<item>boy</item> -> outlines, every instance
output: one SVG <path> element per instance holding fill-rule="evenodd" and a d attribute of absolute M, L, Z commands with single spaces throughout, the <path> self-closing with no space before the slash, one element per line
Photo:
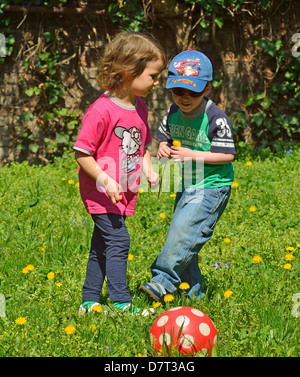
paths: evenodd
<path fill-rule="evenodd" d="M 177 193 L 172 221 L 167 234 L 165 245 L 151 267 L 152 277 L 151 282 L 141 285 L 140 289 L 153 299 L 157 301 L 162 300 L 165 293 L 174 293 L 178 288 L 181 282 L 187 282 L 190 288 L 186 291 L 189 298 L 201 299 L 204 295 L 201 273 L 198 264 L 198 253 L 205 243 L 211 238 L 216 224 L 225 209 L 229 199 L 234 175 L 232 162 L 234 158 L 235 150 L 232 134 L 230 119 L 206 96 L 210 91 L 211 87 L 209 82 L 212 78 L 212 66 L 210 61 L 203 53 L 193 50 L 188 50 L 177 55 L 169 64 L 166 88 L 171 89 L 174 101 L 156 133 L 161 142 L 157 155 L 160 158 L 164 157 L 173 158 L 175 162 L 181 162 L 184 170 L 191 170 L 190 177 L 185 183 L 183 179 L 190 176 L 185 171 L 182 181 L 182 189 Z M 171 146 L 174 139 L 178 140 L 182 146 Z"/>

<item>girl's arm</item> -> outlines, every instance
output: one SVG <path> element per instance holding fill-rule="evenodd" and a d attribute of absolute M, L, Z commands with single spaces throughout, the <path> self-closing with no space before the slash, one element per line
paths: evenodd
<path fill-rule="evenodd" d="M 151 189 L 155 189 L 157 186 L 159 182 L 159 174 L 158 174 L 154 171 L 153 171 L 150 153 L 148 149 L 146 147 L 145 149 L 143 159 L 143 172 L 147 180 L 149 185 L 150 185 Z"/>
<path fill-rule="evenodd" d="M 122 195 L 119 193 L 121 192 L 120 185 L 105 173 L 96 162 L 94 158 L 90 155 L 88 155 L 79 151 L 75 151 L 75 158 L 79 165 L 85 172 L 88 175 L 93 179 L 99 184 L 104 187 L 106 191 L 110 201 L 114 204 L 122 200 Z"/>
<path fill-rule="evenodd" d="M 173 147 L 172 145 L 171 150 L 171 156 L 174 160 L 175 162 L 184 161 L 184 158 L 192 158 L 193 161 L 196 161 L 197 158 L 202 158 L 204 159 L 204 163 L 213 165 L 226 164 L 231 163 L 234 159 L 234 154 L 219 153 L 215 153 L 208 151 L 194 151 L 188 148 L 182 147 Z"/>

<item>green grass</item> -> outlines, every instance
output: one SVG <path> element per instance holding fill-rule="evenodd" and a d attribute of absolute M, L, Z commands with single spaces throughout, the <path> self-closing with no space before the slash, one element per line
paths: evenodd
<path fill-rule="evenodd" d="M 170 307 L 183 304 L 181 294 L 175 295 L 174 301 L 158 308 L 155 315 L 149 318 L 133 317 L 129 315 L 110 317 L 97 313 L 79 317 L 78 312 L 93 226 L 92 220 L 83 207 L 77 186 L 77 166 L 72 156 L 45 167 L 14 163 L 0 168 L 0 192 L 1 208 L 0 231 L 0 292 L 5 298 L 6 318 L 0 317 L 0 356 L 138 356 L 152 356 L 149 331 L 156 317 Z M 294 150 L 293 155 L 277 157 L 270 155 L 263 159 L 256 158 L 251 166 L 246 166 L 246 159 L 234 161 L 235 179 L 240 186 L 233 188 L 229 204 L 217 226 L 213 237 L 202 249 L 199 262 L 203 275 L 206 291 L 204 301 L 184 303 L 202 310 L 212 319 L 218 331 L 218 343 L 213 355 L 225 356 L 299 356 L 299 321 L 297 317 L 299 301 L 291 300 L 296 293 L 300 293 L 299 278 L 300 267 L 299 260 L 299 172 L 300 150 Z M 126 220 L 130 234 L 132 260 L 128 261 L 128 284 L 135 303 L 142 308 L 154 305 L 138 289 L 140 284 L 151 279 L 150 266 L 163 245 L 172 214 L 174 200 L 169 193 L 162 193 L 158 201 L 156 193 L 139 193 L 135 216 Z M 293 247 L 291 269 L 285 269 L 287 247 Z M 67 325 L 74 325 L 76 332 L 70 335 L 64 332 Z M 14 322 L 19 317 L 27 318 L 25 325 L 19 325 Z M 25 274 L 22 269 L 31 263 L 35 269 Z M 262 258 L 261 264 L 253 264 L 252 260 L 256 254 Z M 108 297 L 105 285 L 102 300 L 107 305 Z M 224 292 L 228 289 L 234 293 L 228 298 L 224 298 Z M 47 277 L 49 272 L 54 272 L 54 280 Z M 253 212 L 249 210 L 252 205 L 257 209 Z M 224 238 L 231 238 L 229 243 L 224 242 Z M 160 217 L 161 212 L 165 214 L 165 218 Z"/>

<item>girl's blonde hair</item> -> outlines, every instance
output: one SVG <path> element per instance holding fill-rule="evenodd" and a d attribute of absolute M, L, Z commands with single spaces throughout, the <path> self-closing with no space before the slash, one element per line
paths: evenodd
<path fill-rule="evenodd" d="M 148 62 L 161 59 L 163 63 L 163 69 L 166 68 L 167 60 L 165 53 L 159 43 L 151 36 L 147 34 L 135 32 L 127 32 L 125 31 L 118 34 L 106 45 L 103 56 L 99 63 L 99 74 L 97 80 L 100 87 L 104 90 L 108 90 L 113 95 L 120 90 L 121 90 L 127 80 L 137 77 L 142 74 Z"/>

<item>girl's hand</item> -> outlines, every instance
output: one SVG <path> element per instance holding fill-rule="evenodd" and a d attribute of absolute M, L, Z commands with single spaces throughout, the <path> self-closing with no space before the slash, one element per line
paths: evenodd
<path fill-rule="evenodd" d="M 192 158 L 193 154 L 193 152 L 191 149 L 184 147 L 176 147 L 172 146 L 170 150 L 170 155 L 174 160 L 174 162 L 179 162 L 184 161 L 185 158 Z"/>
<path fill-rule="evenodd" d="M 151 189 L 155 189 L 158 186 L 159 182 L 159 174 L 152 170 L 150 176 L 148 178 L 148 183 Z"/>
<path fill-rule="evenodd" d="M 104 187 L 108 196 L 109 200 L 114 204 L 115 204 L 122 200 L 121 187 L 118 183 L 108 176 L 104 179 Z"/>
<path fill-rule="evenodd" d="M 167 142 L 160 142 L 159 147 L 159 149 L 157 153 L 157 156 L 160 160 L 163 156 L 164 157 L 170 158 L 171 149 L 170 148 L 170 144 Z"/>

